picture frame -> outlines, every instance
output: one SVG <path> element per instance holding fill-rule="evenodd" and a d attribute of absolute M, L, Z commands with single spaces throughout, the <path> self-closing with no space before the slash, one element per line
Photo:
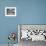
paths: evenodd
<path fill-rule="evenodd" d="M 16 7 L 5 7 L 5 16 L 16 16 Z"/>

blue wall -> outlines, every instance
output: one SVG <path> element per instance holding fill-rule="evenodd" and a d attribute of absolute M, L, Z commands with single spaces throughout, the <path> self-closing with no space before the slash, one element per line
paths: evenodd
<path fill-rule="evenodd" d="M 7 37 L 10 31 L 11 32 L 16 32 L 17 34 L 17 24 L 46 24 L 46 0 L 6 0 L 2 1 L 2 0 L 0 2 L 0 45 L 2 43 L 6 44 L 4 43 L 8 43 L 8 41 Z M 5 14 L 5 7 L 7 6 L 16 7 L 17 9 L 17 16 L 15 17 L 6 17 Z M 16 42 L 17 44 L 17 39 Z"/>

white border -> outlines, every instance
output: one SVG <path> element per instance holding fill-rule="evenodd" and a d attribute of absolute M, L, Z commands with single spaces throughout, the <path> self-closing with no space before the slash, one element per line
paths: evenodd
<path fill-rule="evenodd" d="M 5 7 L 5 16 L 16 16 L 16 7 Z M 15 9 L 15 15 L 7 15 L 7 9 Z"/>
<path fill-rule="evenodd" d="M 20 43 L 20 25 L 18 25 L 18 43 Z"/>

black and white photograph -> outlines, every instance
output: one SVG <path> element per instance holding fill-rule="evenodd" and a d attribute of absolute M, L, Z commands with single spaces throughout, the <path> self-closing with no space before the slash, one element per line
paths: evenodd
<path fill-rule="evenodd" d="M 5 7 L 5 16 L 16 16 L 16 7 Z"/>

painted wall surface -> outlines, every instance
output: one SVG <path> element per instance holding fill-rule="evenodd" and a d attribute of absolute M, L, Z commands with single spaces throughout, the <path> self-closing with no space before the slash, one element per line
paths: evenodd
<path fill-rule="evenodd" d="M 2 0 L 4 1 L 0 0 L 0 44 L 7 44 L 8 43 L 8 39 L 7 39 L 9 32 L 16 32 L 16 35 L 18 31 L 17 28 L 17 24 L 46 24 L 46 0 Z M 15 7 L 16 7 L 16 11 L 17 15 L 16 17 L 6 17 L 5 14 L 5 7 L 10 7 L 8 6 Z M 17 40 L 16 38 L 16 42 L 17 44 Z"/>

